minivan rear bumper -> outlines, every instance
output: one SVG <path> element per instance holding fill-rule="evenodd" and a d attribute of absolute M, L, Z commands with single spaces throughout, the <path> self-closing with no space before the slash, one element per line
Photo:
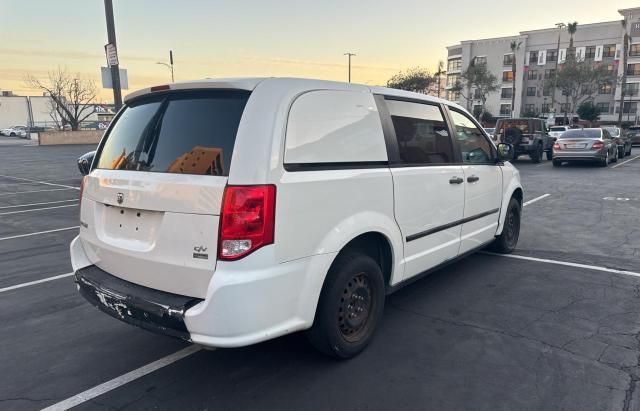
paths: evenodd
<path fill-rule="evenodd" d="M 123 280 L 108 273 L 94 265 L 81 268 L 75 272 L 75 278 L 81 295 L 93 305 L 105 313 L 115 318 L 150 331 L 175 337 L 186 340 L 190 340 L 190 336 L 184 322 L 184 313 L 191 307 L 202 301 L 201 299 L 173 294 L 145 287 Z"/>

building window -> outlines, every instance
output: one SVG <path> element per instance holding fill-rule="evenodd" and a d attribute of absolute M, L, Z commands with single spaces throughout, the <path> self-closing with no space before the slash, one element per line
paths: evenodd
<path fill-rule="evenodd" d="M 545 84 L 543 88 L 543 96 L 550 96 L 552 91 L 552 85 L 548 84 Z"/>
<path fill-rule="evenodd" d="M 452 101 L 459 101 L 460 97 L 460 92 L 456 92 L 452 91 L 448 90 L 450 91 L 447 91 L 447 100 Z"/>
<path fill-rule="evenodd" d="M 601 102 L 596 104 L 596 107 L 600 113 L 604 114 L 608 114 L 610 105 L 608 102 Z"/>
<path fill-rule="evenodd" d="M 543 104 L 542 105 L 542 113 L 545 114 L 550 112 L 550 105 L 549 103 L 545 103 Z"/>
<path fill-rule="evenodd" d="M 555 69 L 546 69 L 544 75 L 544 79 L 550 79 L 554 77 L 555 77 Z"/>
<path fill-rule="evenodd" d="M 503 58 L 503 65 L 506 66 L 510 66 L 513 64 L 514 56 L 513 54 L 505 54 Z"/>
<path fill-rule="evenodd" d="M 513 95 L 513 89 L 511 88 L 502 88 L 501 91 L 501 98 L 504 99 L 511 99 Z"/>
<path fill-rule="evenodd" d="M 640 64 L 628 64 L 627 71 L 627 75 L 630 76 L 640 76 Z"/>
<path fill-rule="evenodd" d="M 459 81 L 459 77 L 460 78 L 458 74 L 452 74 L 447 76 L 447 81 L 446 86 L 448 87 L 452 87 L 456 85 Z"/>
<path fill-rule="evenodd" d="M 563 113 L 569 112 L 570 108 L 569 103 L 562 103 L 560 109 Z"/>
<path fill-rule="evenodd" d="M 591 85 L 587 85 L 583 84 L 581 88 L 581 95 L 590 95 L 591 93 Z"/>
<path fill-rule="evenodd" d="M 640 56 L 640 44 L 632 44 L 631 46 L 630 44 L 629 56 L 636 57 Z"/>
<path fill-rule="evenodd" d="M 547 62 L 556 62 L 558 57 L 557 50 L 555 49 L 551 49 L 553 50 L 547 50 Z"/>
<path fill-rule="evenodd" d="M 596 54 L 596 46 L 588 46 L 587 48 L 586 46 L 585 58 L 588 59 L 594 59 Z"/>
<path fill-rule="evenodd" d="M 530 64 L 534 63 L 538 61 L 538 51 L 531 51 L 529 55 L 529 60 Z"/>
<path fill-rule="evenodd" d="M 526 95 L 530 97 L 536 96 L 536 87 L 527 87 L 527 93 Z"/>
<path fill-rule="evenodd" d="M 616 45 L 614 44 L 610 44 L 608 45 L 604 45 L 603 50 L 603 57 L 607 58 L 611 58 L 615 57 L 616 49 Z"/>
<path fill-rule="evenodd" d="M 604 84 L 600 84 L 598 88 L 598 94 L 612 94 L 612 85 L 609 83 L 602 83 Z"/>
<path fill-rule="evenodd" d="M 509 116 L 511 113 L 511 105 L 509 104 L 501 104 L 500 107 L 500 115 L 503 116 Z"/>
<path fill-rule="evenodd" d="M 485 56 L 475 57 L 475 65 L 479 66 L 482 65 L 487 65 L 487 57 Z"/>
<path fill-rule="evenodd" d="M 525 104 L 525 112 L 528 113 L 535 113 L 535 104 Z"/>
<path fill-rule="evenodd" d="M 482 99 L 481 90 L 477 88 L 475 89 L 474 90 L 473 99 L 478 100 Z"/>
<path fill-rule="evenodd" d="M 505 82 L 512 82 L 513 80 L 513 72 L 511 71 L 504 71 L 502 77 L 502 81 Z"/>
<path fill-rule="evenodd" d="M 459 58 L 455 58 L 457 59 L 452 59 L 448 60 L 448 64 L 447 69 L 448 72 L 459 71 L 461 70 L 462 64 L 462 60 Z"/>
<path fill-rule="evenodd" d="M 615 67 L 613 64 L 606 64 L 607 72 L 609 75 L 613 75 Z"/>
<path fill-rule="evenodd" d="M 636 114 L 637 112 L 637 108 L 638 102 L 624 102 L 623 107 L 623 113 L 626 114 Z M 616 112 L 616 113 L 620 113 L 620 108 L 618 105 Z"/>
<path fill-rule="evenodd" d="M 473 116 L 477 119 L 479 118 L 482 112 L 482 105 L 474 105 L 473 108 Z"/>
<path fill-rule="evenodd" d="M 640 83 L 627 83 L 625 87 L 625 95 L 628 96 L 637 96 L 639 95 L 640 87 Z"/>
<path fill-rule="evenodd" d="M 538 71 L 536 70 L 529 70 L 528 73 L 528 80 L 537 80 Z"/>

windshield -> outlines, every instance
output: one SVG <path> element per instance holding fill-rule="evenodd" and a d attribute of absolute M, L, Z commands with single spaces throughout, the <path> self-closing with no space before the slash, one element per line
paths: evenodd
<path fill-rule="evenodd" d="M 146 97 L 127 106 L 117 119 L 99 153 L 97 168 L 137 171 L 228 176 L 233 149 L 239 124 L 249 93 L 242 91 L 228 91 L 193 91 Z"/>
<path fill-rule="evenodd" d="M 526 134 L 529 133 L 529 120 L 524 119 L 522 120 L 512 119 L 510 120 L 503 120 L 497 125 L 496 130 L 498 133 L 502 133 L 504 129 L 513 128 L 518 128 L 521 132 Z"/>
<path fill-rule="evenodd" d="M 557 127 L 552 127 L 551 126 L 550 131 L 555 132 L 562 132 L 566 131 L 566 128 L 564 127 L 559 127 L 555 126 Z"/>
<path fill-rule="evenodd" d="M 598 139 L 601 137 L 602 131 L 598 129 L 573 129 L 567 131 L 560 136 L 560 139 L 583 138 Z"/>

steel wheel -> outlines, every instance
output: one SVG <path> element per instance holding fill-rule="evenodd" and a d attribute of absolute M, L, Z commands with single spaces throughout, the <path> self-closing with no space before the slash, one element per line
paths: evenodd
<path fill-rule="evenodd" d="M 520 224 L 519 211 L 517 207 L 511 207 L 508 214 L 506 218 L 504 230 L 505 230 L 505 244 L 510 248 L 514 248 L 517 243 L 519 235 L 520 228 Z"/>
<path fill-rule="evenodd" d="M 370 314 L 372 310 L 372 291 L 368 281 L 364 273 L 358 273 L 344 287 L 343 294 L 340 300 L 338 316 L 338 324 L 341 335 L 346 341 L 353 342 L 359 341 L 362 336 L 366 331 Z"/>

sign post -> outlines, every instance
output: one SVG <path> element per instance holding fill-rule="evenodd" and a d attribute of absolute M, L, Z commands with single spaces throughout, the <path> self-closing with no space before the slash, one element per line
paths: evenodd
<path fill-rule="evenodd" d="M 105 51 L 107 55 L 107 63 L 111 70 L 111 76 L 113 84 L 114 102 L 116 112 L 122 107 L 122 101 L 119 72 L 117 52 L 117 47 L 114 21 L 112 0 L 104 0 L 106 20 L 108 40 L 108 43 L 105 47 Z"/>

